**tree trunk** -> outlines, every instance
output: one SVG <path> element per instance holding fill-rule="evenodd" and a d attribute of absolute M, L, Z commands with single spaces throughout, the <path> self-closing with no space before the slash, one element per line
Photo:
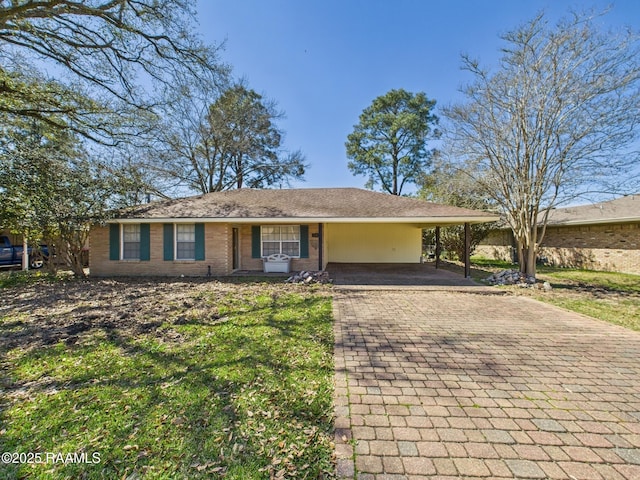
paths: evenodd
<path fill-rule="evenodd" d="M 536 277 L 536 266 L 537 250 L 534 244 L 525 245 L 525 242 L 521 240 L 517 240 L 518 245 L 517 249 L 518 253 L 519 271 L 524 275 Z"/>
<path fill-rule="evenodd" d="M 525 270 L 524 272 L 526 275 L 536 277 L 536 250 L 535 245 L 530 245 L 527 251 Z"/>
<path fill-rule="evenodd" d="M 72 254 L 70 257 L 70 266 L 72 271 L 76 277 L 81 278 L 87 278 L 82 263 L 82 259 L 81 255 Z"/>
<path fill-rule="evenodd" d="M 236 159 L 236 173 L 237 189 L 241 189 L 243 186 L 243 170 L 242 159 L 238 159 L 237 161 Z"/>

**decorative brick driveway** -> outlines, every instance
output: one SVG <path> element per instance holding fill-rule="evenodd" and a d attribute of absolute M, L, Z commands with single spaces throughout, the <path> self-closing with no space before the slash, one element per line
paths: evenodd
<path fill-rule="evenodd" d="M 592 479 L 640 479 L 640 334 L 520 297 L 435 290 L 352 290 L 338 290 L 334 300 L 336 356 L 336 442 L 339 478 L 406 479 L 433 478 L 511 478 Z"/>

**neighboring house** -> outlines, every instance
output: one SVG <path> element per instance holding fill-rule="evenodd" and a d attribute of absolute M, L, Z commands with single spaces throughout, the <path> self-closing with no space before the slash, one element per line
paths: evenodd
<path fill-rule="evenodd" d="M 98 276 L 127 275 L 227 275 L 238 270 L 262 271 L 263 257 L 281 252 L 292 257 L 292 270 L 323 270 L 329 262 L 354 263 L 417 263 L 421 261 L 421 229 L 439 226 L 496 221 L 497 216 L 484 212 L 431 203 L 417 199 L 401 197 L 354 188 L 318 188 L 270 190 L 244 189 L 212 193 L 180 199 L 155 202 L 126 210 L 105 226 L 93 226 L 90 235 L 90 274 Z"/>
<path fill-rule="evenodd" d="M 538 257 L 551 264 L 564 267 L 571 267 L 640 274 L 640 195 L 629 195 L 611 201 L 587 205 L 555 209 L 551 212 L 545 235 L 540 246 Z M 509 229 L 500 229 L 491 233 L 476 250 L 477 254 L 504 260 L 513 260 L 513 237 Z"/>

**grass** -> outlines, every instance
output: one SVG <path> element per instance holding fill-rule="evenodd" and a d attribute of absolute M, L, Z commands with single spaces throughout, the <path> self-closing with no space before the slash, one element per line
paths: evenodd
<path fill-rule="evenodd" d="M 274 478 L 328 478 L 333 475 L 332 404 L 333 351 L 331 301 L 325 290 L 312 291 L 285 285 L 251 284 L 217 286 L 217 282 L 202 283 L 193 287 L 185 282 L 155 293 L 150 286 L 133 284 L 145 302 L 155 306 L 155 310 L 127 312 L 115 304 L 113 319 L 136 314 L 132 327 L 112 328 L 98 320 L 104 306 L 87 299 L 70 310 L 66 304 L 57 310 L 65 295 L 72 297 L 77 293 L 52 286 L 36 316 L 48 314 L 55 324 L 59 310 L 68 316 L 83 312 L 74 325 L 78 333 L 51 343 L 39 344 L 22 330 L 30 328 L 18 304 L 11 310 L 3 309 L 0 318 L 1 387 L 3 391 L 0 415 L 0 446 L 3 452 L 29 452 L 86 453 L 89 460 L 99 459 L 99 463 L 50 463 L 4 466 L 0 478 L 137 478 L 154 479 L 189 478 L 265 479 Z M 104 284 L 102 297 L 127 293 L 118 285 Z M 176 300 L 166 293 L 186 285 L 187 293 Z M 58 330 L 75 331 L 68 324 L 51 331 L 45 340 L 57 339 Z M 96 287 L 90 282 L 78 282 L 73 288 L 85 286 Z"/>
<path fill-rule="evenodd" d="M 56 282 L 70 278 L 69 272 L 64 272 L 57 274 L 53 274 L 45 270 L 32 270 L 28 271 L 14 270 L 6 270 L 4 271 L 0 271 L 0 289 L 45 282 Z"/>
<path fill-rule="evenodd" d="M 640 331 L 640 276 L 630 274 L 540 266 L 537 272 L 537 278 L 542 281 L 548 281 L 553 287 L 552 292 L 546 292 L 516 287 L 502 287 L 520 295 L 529 295 L 538 300 L 634 330 Z M 472 278 L 481 282 L 494 272 L 503 269 L 518 268 L 510 263 L 482 258 L 472 257 Z"/>
<path fill-rule="evenodd" d="M 586 270 L 562 269 L 547 267 L 540 267 L 539 279 L 550 282 L 554 290 L 546 294 L 535 292 L 533 296 L 537 299 L 570 310 L 634 330 L 640 331 L 640 276 L 613 272 L 599 272 Z"/>
<path fill-rule="evenodd" d="M 631 294 L 640 293 L 640 276 L 636 275 L 613 272 L 603 272 L 586 270 L 564 269 L 549 267 L 540 267 L 539 272 L 540 276 L 558 285 L 576 286 L 592 286 L 610 291 L 614 291 Z"/>

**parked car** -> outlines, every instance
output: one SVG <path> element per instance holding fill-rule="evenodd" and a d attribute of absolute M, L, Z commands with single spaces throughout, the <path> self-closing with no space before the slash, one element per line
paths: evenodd
<path fill-rule="evenodd" d="M 8 236 L 0 236 L 0 267 L 13 267 L 22 265 L 23 250 L 23 246 L 13 246 Z M 47 245 L 41 245 L 36 249 L 28 247 L 29 263 L 30 268 L 35 269 L 39 269 L 43 267 L 45 262 L 49 255 L 49 251 Z"/>

